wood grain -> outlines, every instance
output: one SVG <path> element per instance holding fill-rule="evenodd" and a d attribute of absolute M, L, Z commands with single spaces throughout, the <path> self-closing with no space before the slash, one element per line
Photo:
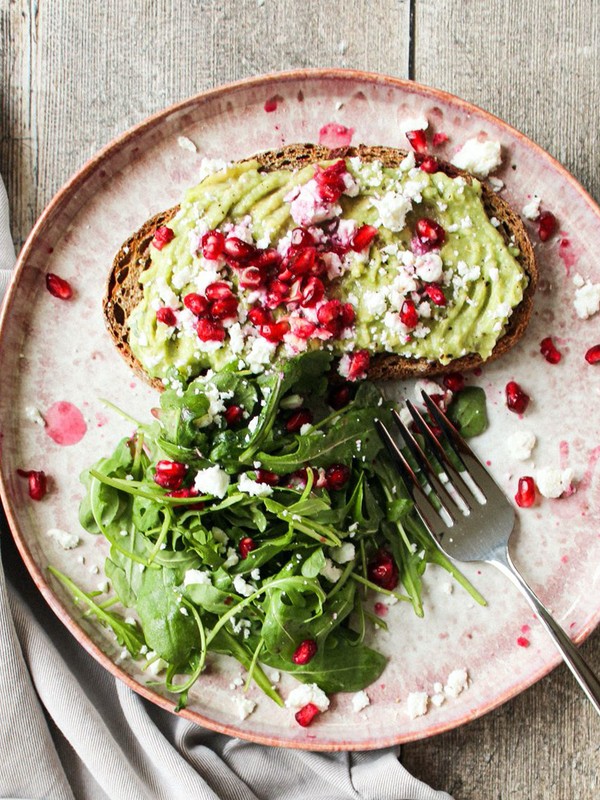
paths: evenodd
<path fill-rule="evenodd" d="M 111 138 L 158 109 L 210 87 L 252 75 L 297 67 L 350 67 L 408 77 L 445 89 L 492 111 L 534 139 L 567 166 L 596 197 L 600 198 L 600 141 L 600 72 L 596 64 L 600 45 L 600 23 L 595 0 L 495 0 L 371 0 L 367 3 L 348 3 L 343 0 L 236 0 L 232 3 L 203 0 L 103 0 L 0 0 L 0 171 L 8 185 L 14 238 L 19 247 L 48 200 L 75 169 Z M 589 800 L 600 796 L 598 765 L 600 724 L 563 666 L 516 699 L 464 728 L 403 748 L 403 761 L 417 776 L 461 800 Z M 592 665 L 600 666 L 600 637 L 597 633 L 583 650 Z"/>

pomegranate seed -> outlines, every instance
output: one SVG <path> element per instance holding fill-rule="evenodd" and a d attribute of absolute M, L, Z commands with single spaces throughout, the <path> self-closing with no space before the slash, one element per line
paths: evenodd
<path fill-rule="evenodd" d="M 369 247 L 378 232 L 377 228 L 369 225 L 363 225 L 355 231 L 351 241 L 351 249 L 356 252 L 360 252 Z"/>
<path fill-rule="evenodd" d="M 227 332 L 219 322 L 206 319 L 199 319 L 196 325 L 196 332 L 200 341 L 224 341 Z"/>
<path fill-rule="evenodd" d="M 190 310 L 194 315 L 199 316 L 205 315 L 209 309 L 209 304 L 206 298 L 199 294 L 195 293 L 189 293 L 183 297 L 184 306 Z"/>
<path fill-rule="evenodd" d="M 305 340 L 309 339 L 316 332 L 316 325 L 305 319 L 295 319 L 292 323 L 292 333 L 299 338 Z"/>
<path fill-rule="evenodd" d="M 178 498 L 189 498 L 198 496 L 199 492 L 193 487 L 183 487 L 178 489 L 173 490 L 166 493 L 166 496 Z M 197 503 L 185 505 L 183 510 L 203 510 L 205 506 L 204 502 L 201 501 Z"/>
<path fill-rule="evenodd" d="M 557 225 L 556 217 L 550 211 L 545 211 L 540 214 L 537 221 L 538 225 L 538 234 L 541 241 L 544 242 L 548 240 L 555 232 Z"/>
<path fill-rule="evenodd" d="M 420 130 L 407 131 L 406 136 L 413 150 L 419 155 L 426 155 L 427 149 L 426 135 L 425 130 L 419 129 Z"/>
<path fill-rule="evenodd" d="M 514 381 L 507 382 L 505 389 L 507 407 L 512 411 L 519 414 L 524 413 L 527 408 L 530 401 L 529 397 L 522 389 L 518 383 Z"/>
<path fill-rule="evenodd" d="M 47 492 L 47 479 L 44 471 L 26 470 L 18 469 L 17 472 L 19 476 L 28 478 L 28 491 L 30 498 L 36 501 L 41 501 Z"/>
<path fill-rule="evenodd" d="M 184 463 L 167 460 L 160 460 L 156 465 L 154 479 L 155 483 L 164 488 L 172 490 L 179 489 L 187 473 L 188 468 Z"/>
<path fill-rule="evenodd" d="M 313 247 L 308 247 L 300 250 L 292 256 L 292 258 L 287 260 L 286 264 L 287 268 L 293 276 L 304 275 L 311 272 L 316 262 L 317 256 L 316 249 Z"/>
<path fill-rule="evenodd" d="M 356 315 L 354 307 L 351 303 L 346 303 L 342 305 L 341 313 L 341 317 L 342 329 L 350 326 L 354 323 Z"/>
<path fill-rule="evenodd" d="M 421 170 L 429 174 L 433 174 L 439 171 L 439 165 L 438 160 L 431 156 L 428 156 L 422 160 L 419 166 Z"/>
<path fill-rule="evenodd" d="M 318 278 L 314 277 L 310 277 L 307 282 L 302 292 L 301 301 L 301 305 L 308 307 L 312 307 L 324 297 L 325 290 L 323 282 Z"/>
<path fill-rule="evenodd" d="M 236 237 L 230 237 L 225 239 L 223 245 L 223 253 L 228 257 L 234 260 L 243 262 L 253 257 L 256 253 L 256 249 L 253 245 L 242 240 Z"/>
<path fill-rule="evenodd" d="M 243 270 L 240 276 L 239 284 L 242 288 L 257 289 L 261 287 L 265 284 L 265 275 L 258 267 L 252 266 Z"/>
<path fill-rule="evenodd" d="M 67 281 L 52 273 L 48 273 L 46 276 L 46 289 L 55 297 L 62 300 L 67 300 L 71 298 L 73 294 L 72 286 Z"/>
<path fill-rule="evenodd" d="M 328 396 L 328 405 L 335 410 L 338 410 L 348 405 L 352 398 L 352 391 L 349 384 L 341 384 L 343 385 L 333 386 L 330 390 Z"/>
<path fill-rule="evenodd" d="M 285 423 L 285 430 L 289 433 L 298 433 L 304 424 L 311 424 L 313 420 L 313 416 L 310 410 L 306 408 L 300 408 L 291 414 Z"/>
<path fill-rule="evenodd" d="M 282 341 L 285 335 L 291 329 L 289 324 L 286 320 L 282 320 L 275 323 L 270 323 L 260 326 L 259 331 L 260 335 L 268 341 L 272 343 L 278 343 Z"/>
<path fill-rule="evenodd" d="M 232 428 L 236 426 L 243 420 L 244 412 L 243 408 L 240 405 L 232 404 L 227 407 L 223 413 L 226 423 L 228 427 Z"/>
<path fill-rule="evenodd" d="M 412 329 L 418 324 L 419 316 L 414 303 L 412 300 L 405 300 L 400 311 L 400 320 L 405 326 Z"/>
<path fill-rule="evenodd" d="M 525 648 L 529 646 L 530 644 L 529 640 L 526 637 L 522 636 L 518 636 L 516 640 L 517 645 Z"/>
<path fill-rule="evenodd" d="M 367 570 L 367 574 L 370 581 L 380 587 L 389 590 L 393 590 L 398 583 L 399 575 L 398 569 L 390 553 L 383 548 L 378 550 L 376 556 L 368 565 Z"/>
<path fill-rule="evenodd" d="M 167 226 L 159 226 L 155 232 L 151 243 L 158 251 L 162 250 L 164 246 L 171 242 L 175 236 L 174 231 Z"/>
<path fill-rule="evenodd" d="M 249 263 L 264 271 L 272 267 L 275 267 L 279 265 L 281 261 L 281 255 L 275 248 L 268 248 L 267 249 L 258 251 L 256 256 L 250 258 Z"/>
<path fill-rule="evenodd" d="M 282 280 L 273 280 L 269 285 L 269 290 L 267 296 L 267 304 L 269 308 L 274 308 L 282 304 L 288 295 L 289 287 Z"/>
<path fill-rule="evenodd" d="M 210 301 L 224 300 L 234 296 L 231 287 L 226 283 L 222 281 L 218 281 L 207 285 L 205 292 L 206 298 Z"/>
<path fill-rule="evenodd" d="M 225 237 L 223 233 L 215 230 L 211 230 L 204 234 L 201 239 L 201 247 L 203 256 L 208 260 L 216 260 L 223 254 L 224 250 Z"/>
<path fill-rule="evenodd" d="M 280 480 L 280 476 L 273 472 L 267 470 L 261 469 L 256 469 L 256 482 L 264 484 L 271 486 L 275 486 L 279 485 Z"/>
<path fill-rule="evenodd" d="M 295 713 L 295 718 L 299 725 L 303 727 L 307 727 L 311 724 L 313 720 L 320 712 L 319 708 L 313 703 L 308 703 Z"/>
<path fill-rule="evenodd" d="M 224 299 L 215 301 L 211 304 L 210 315 L 215 319 L 221 320 L 235 318 L 237 315 L 238 303 L 238 299 L 232 295 Z"/>
<path fill-rule="evenodd" d="M 239 544 L 239 548 L 240 554 L 242 559 L 246 559 L 249 553 L 257 547 L 255 541 L 250 537 L 245 537 L 240 540 Z"/>
<path fill-rule="evenodd" d="M 350 468 L 343 464 L 334 464 L 327 468 L 326 473 L 326 484 L 327 488 L 335 491 L 340 490 L 346 485 L 350 478 L 351 472 Z"/>
<path fill-rule="evenodd" d="M 308 639 L 301 642 L 292 656 L 293 663 L 300 665 L 304 665 L 310 662 L 317 652 L 317 645 L 316 640 Z"/>
<path fill-rule="evenodd" d="M 430 298 L 435 305 L 440 306 L 445 306 L 447 301 L 445 296 L 441 288 L 436 283 L 431 283 L 426 286 L 424 290 L 425 294 Z"/>
<path fill-rule="evenodd" d="M 444 387 L 453 392 L 459 392 L 464 388 L 465 382 L 464 378 L 461 374 L 457 372 L 453 372 L 443 376 L 442 380 Z"/>
<path fill-rule="evenodd" d="M 540 344 L 540 352 L 549 363 L 556 364 L 560 362 L 562 356 L 555 346 L 551 337 L 545 337 Z"/>
<path fill-rule="evenodd" d="M 449 138 L 447 134 L 443 132 L 439 132 L 434 134 L 432 141 L 434 148 L 446 142 Z"/>
<path fill-rule="evenodd" d="M 295 249 L 300 249 L 315 246 L 315 239 L 309 231 L 298 226 L 297 228 L 293 229 L 291 235 L 291 246 Z"/>
<path fill-rule="evenodd" d="M 359 380 L 365 378 L 370 362 L 370 353 L 366 350 L 360 350 L 351 354 L 347 377 L 351 381 Z"/>
<path fill-rule="evenodd" d="M 530 507 L 534 504 L 536 495 L 534 479 L 529 476 L 519 478 L 517 492 L 515 496 L 515 500 L 518 506 L 524 508 Z"/>
<path fill-rule="evenodd" d="M 177 320 L 174 312 L 172 308 L 166 307 L 162 307 L 156 310 L 156 317 L 157 321 L 171 327 L 176 325 Z"/>
<path fill-rule="evenodd" d="M 345 161 L 341 159 L 336 162 L 325 169 L 323 169 L 317 165 L 314 177 L 318 187 L 318 192 L 321 198 L 327 202 L 333 203 L 337 201 L 345 190 L 346 186 L 345 182 L 342 176 L 347 172 Z"/>
<path fill-rule="evenodd" d="M 588 363 L 593 364 L 597 364 L 600 360 L 600 345 L 595 345 L 588 349 L 585 355 L 585 359 Z"/>
<path fill-rule="evenodd" d="M 338 299 L 333 299 L 320 306 L 317 312 L 317 319 L 327 330 L 334 334 L 338 333 L 341 326 L 343 312 L 341 303 Z"/>
<path fill-rule="evenodd" d="M 259 306 L 255 306 L 248 311 L 248 319 L 256 326 L 266 325 L 272 322 L 272 316 L 269 310 Z"/>
<path fill-rule="evenodd" d="M 443 243 L 445 239 L 445 232 L 442 226 L 430 218 L 421 218 L 416 223 L 416 232 L 420 241 L 432 247 L 440 247 Z"/>
<path fill-rule="evenodd" d="M 302 468 L 297 470 L 289 475 L 287 485 L 290 488 L 299 489 L 303 489 L 306 487 L 308 480 L 308 474 L 306 468 Z"/>

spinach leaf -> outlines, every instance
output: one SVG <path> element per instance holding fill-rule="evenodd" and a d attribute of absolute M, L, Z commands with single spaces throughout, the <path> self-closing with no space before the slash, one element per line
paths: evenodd
<path fill-rule="evenodd" d="M 480 387 L 474 386 L 468 386 L 461 390 L 453 399 L 448 409 L 448 416 L 466 439 L 484 433 L 488 426 L 485 391 Z"/>

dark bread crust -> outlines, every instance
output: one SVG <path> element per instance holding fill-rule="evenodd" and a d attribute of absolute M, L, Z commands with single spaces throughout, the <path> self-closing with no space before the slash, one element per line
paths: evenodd
<path fill-rule="evenodd" d="M 511 239 L 520 251 L 519 261 L 528 276 L 528 284 L 524 291 L 523 300 L 513 312 L 506 332 L 497 343 L 490 357 L 484 361 L 478 354 L 471 354 L 457 358 L 446 364 L 385 353 L 374 355 L 369 370 L 369 377 L 373 379 L 402 379 L 412 377 L 428 377 L 457 371 L 461 372 L 474 369 L 505 354 L 517 343 L 524 333 L 531 315 L 538 273 L 533 247 L 521 219 L 501 197 L 486 182 L 482 180 L 482 200 L 488 216 L 496 218 L 500 224 L 498 228 L 508 243 Z M 149 266 L 151 259 L 150 243 L 157 227 L 167 224 L 179 210 L 177 206 L 150 218 L 123 244 L 114 259 L 103 303 L 104 316 L 110 334 L 117 348 L 132 369 L 157 389 L 162 390 L 163 386 L 161 379 L 148 377 L 129 347 L 127 320 L 131 310 L 142 300 L 142 290 L 138 280 L 140 273 Z M 405 157 L 406 152 L 386 147 L 359 145 L 361 146 L 334 150 L 315 144 L 296 144 L 258 154 L 253 159 L 258 160 L 265 171 L 285 168 L 296 169 L 316 161 L 357 155 L 364 160 L 381 160 L 385 166 L 398 167 Z M 461 175 L 471 181 L 471 176 L 444 162 L 442 169 L 452 177 Z"/>

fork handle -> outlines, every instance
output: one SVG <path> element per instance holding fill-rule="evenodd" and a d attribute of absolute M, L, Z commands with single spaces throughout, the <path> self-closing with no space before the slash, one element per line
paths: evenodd
<path fill-rule="evenodd" d="M 507 549 L 501 552 L 496 552 L 490 562 L 504 573 L 521 591 L 554 641 L 564 660 L 596 710 L 600 715 L 600 682 L 598 678 L 587 664 L 569 637 L 541 602 L 517 569 Z"/>

